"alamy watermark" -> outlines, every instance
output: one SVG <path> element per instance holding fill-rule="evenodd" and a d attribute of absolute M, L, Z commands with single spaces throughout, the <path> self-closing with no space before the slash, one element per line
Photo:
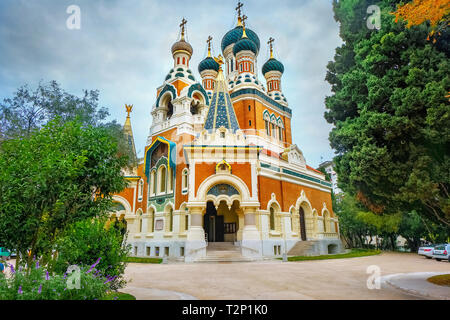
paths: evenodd
<path fill-rule="evenodd" d="M 66 13 L 71 15 L 66 19 L 66 27 L 70 30 L 77 30 L 81 29 L 81 10 L 79 6 L 75 5 L 71 5 L 67 7 L 66 12 Z"/>
<path fill-rule="evenodd" d="M 367 267 L 366 272 L 366 273 L 371 275 L 368 278 L 366 283 L 369 290 L 377 289 L 381 289 L 381 269 L 379 266 L 375 265 L 371 265 Z"/>
<path fill-rule="evenodd" d="M 367 17 L 366 24 L 368 29 L 372 30 L 377 29 L 375 30 L 380 30 L 381 26 L 381 11 L 379 6 L 375 5 L 370 5 L 367 9 L 367 13 L 372 15 Z"/>

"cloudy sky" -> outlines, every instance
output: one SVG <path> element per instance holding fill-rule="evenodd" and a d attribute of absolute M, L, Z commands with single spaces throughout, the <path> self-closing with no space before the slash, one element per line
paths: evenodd
<path fill-rule="evenodd" d="M 151 120 L 150 110 L 155 101 L 156 89 L 164 80 L 173 63 L 170 48 L 179 36 L 179 22 L 184 16 L 188 21 L 187 27 L 188 39 L 194 49 L 190 67 L 199 81 L 197 65 L 207 55 L 206 39 L 210 34 L 213 38 L 214 54 L 219 55 L 221 40 L 225 33 L 234 27 L 236 22 L 236 0 L 216 1 L 206 0 L 29 0 L 0 0 L 0 99 L 11 97 L 19 86 L 29 83 L 34 89 L 40 80 L 47 82 L 55 79 L 66 91 L 80 96 L 83 89 L 98 89 L 100 93 L 100 104 L 108 108 L 113 119 L 123 122 L 126 116 L 124 104 L 133 104 L 132 121 L 138 155 L 142 157 Z M 268 57 L 267 38 L 275 38 L 275 57 L 284 63 L 285 71 L 282 80 L 283 90 L 293 112 L 292 124 L 294 141 L 302 150 L 308 163 L 315 167 L 323 160 L 330 160 L 334 154 L 329 145 L 328 136 L 331 126 L 324 119 L 324 97 L 330 93 L 330 86 L 324 81 L 327 62 L 333 59 L 335 49 L 341 42 L 338 33 L 338 25 L 333 18 L 331 0 L 244 0 L 244 13 L 248 16 L 247 25 L 258 34 L 261 40 L 261 49 L 257 60 L 260 69 Z M 81 30 L 70 30 L 65 26 L 69 15 L 66 11 L 69 5 L 78 5 L 81 10 Z M 259 79 L 264 80 L 260 70 Z"/>

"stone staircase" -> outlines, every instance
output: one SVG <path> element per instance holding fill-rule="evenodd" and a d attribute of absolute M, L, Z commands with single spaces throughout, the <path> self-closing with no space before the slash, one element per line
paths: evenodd
<path fill-rule="evenodd" d="M 255 258 L 245 257 L 241 255 L 241 249 L 239 246 L 235 246 L 232 242 L 209 242 L 206 252 L 206 256 L 199 258 L 194 261 L 197 263 L 208 263 L 231 262 L 248 262 L 255 261 Z"/>
<path fill-rule="evenodd" d="M 317 241 L 299 241 L 294 245 L 288 253 L 289 256 L 312 256 L 317 255 L 317 251 L 315 247 L 317 243 Z"/>

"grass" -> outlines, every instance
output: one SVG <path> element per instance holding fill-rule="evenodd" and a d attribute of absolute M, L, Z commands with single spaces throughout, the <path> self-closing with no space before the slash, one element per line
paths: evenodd
<path fill-rule="evenodd" d="M 380 254 L 382 252 L 380 250 L 358 249 L 352 249 L 351 252 L 339 254 L 326 255 L 312 256 L 298 256 L 288 257 L 288 261 L 300 261 L 317 260 L 336 259 L 349 258 L 360 257 L 376 255 Z M 281 260 L 281 257 L 277 259 Z"/>
<path fill-rule="evenodd" d="M 443 274 L 445 275 L 441 275 L 433 276 L 427 279 L 427 281 L 437 285 L 446 286 L 450 286 L 450 274 Z"/>
<path fill-rule="evenodd" d="M 127 257 L 125 261 L 125 262 L 140 263 L 151 263 L 158 264 L 162 263 L 163 259 L 159 258 L 151 258 L 133 257 Z"/>
<path fill-rule="evenodd" d="M 110 292 L 103 298 L 100 300 L 136 300 L 136 298 L 132 295 L 127 293 L 117 292 Z"/>

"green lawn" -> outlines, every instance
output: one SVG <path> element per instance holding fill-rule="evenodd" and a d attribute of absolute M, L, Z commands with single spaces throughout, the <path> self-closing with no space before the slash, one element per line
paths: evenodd
<path fill-rule="evenodd" d="M 163 259 L 159 258 L 150 258 L 132 257 L 127 257 L 125 261 L 127 262 L 138 263 L 151 263 L 158 264 L 162 263 Z"/>
<path fill-rule="evenodd" d="M 133 295 L 125 293 L 119 292 L 110 292 L 103 298 L 100 300 L 136 300 L 136 299 Z"/>
<path fill-rule="evenodd" d="M 358 249 L 352 249 L 351 252 L 339 254 L 326 255 L 314 256 L 300 256 L 288 257 L 288 261 L 301 261 L 316 260 L 335 259 L 350 258 L 368 256 L 380 254 L 381 252 L 380 250 Z M 281 260 L 281 257 L 277 259 Z"/>

